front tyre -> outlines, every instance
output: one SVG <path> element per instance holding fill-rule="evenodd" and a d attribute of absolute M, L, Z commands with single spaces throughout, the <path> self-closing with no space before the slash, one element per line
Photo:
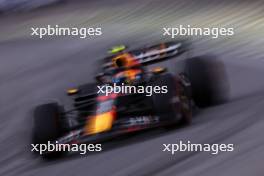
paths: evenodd
<path fill-rule="evenodd" d="M 36 107 L 34 111 L 34 118 L 33 135 L 33 139 L 32 139 L 34 144 L 47 144 L 49 140 L 50 141 L 54 141 L 59 137 L 62 135 L 62 129 L 60 124 L 61 110 L 60 106 L 56 103 L 51 103 L 42 105 Z M 52 154 L 48 154 L 45 156 L 49 157 Z M 54 156 L 54 152 L 53 154 L 52 156 Z"/>
<path fill-rule="evenodd" d="M 163 86 L 167 86 L 167 93 L 163 93 L 155 94 L 152 95 L 153 109 L 155 114 L 156 114 L 160 117 L 162 122 L 166 123 L 169 126 L 174 126 L 176 122 L 186 121 L 190 121 L 190 119 L 185 118 L 182 106 L 181 99 L 182 98 L 180 94 L 181 90 L 180 84 L 177 79 L 171 74 L 163 74 L 165 75 L 160 75 L 155 78 L 152 82 L 151 85 L 153 86 L 157 86 L 161 87 Z"/>

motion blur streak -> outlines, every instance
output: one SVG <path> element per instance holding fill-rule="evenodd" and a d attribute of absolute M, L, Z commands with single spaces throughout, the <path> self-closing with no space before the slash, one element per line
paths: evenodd
<path fill-rule="evenodd" d="M 156 175 L 173 176 L 239 176 L 263 176 L 264 148 L 263 128 L 264 124 L 263 114 L 264 98 L 263 90 L 264 86 L 264 64 L 263 60 L 264 42 L 263 32 L 264 26 L 264 1 L 258 0 L 253 1 L 243 0 L 199 0 L 137 0 L 129 1 L 107 0 L 93 1 L 73 1 L 57 6 L 17 15 L 13 14 L 0 17 L 0 108 L 1 128 L 0 139 L 1 143 L 0 152 L 0 175 L 9 176 L 13 175 L 28 176 L 64 175 L 121 176 L 152 176 Z M 211 39 L 204 37 L 193 39 L 194 55 L 206 53 L 211 53 L 223 59 L 227 69 L 230 81 L 232 101 L 226 104 L 204 110 L 194 119 L 194 123 L 190 127 L 156 135 L 152 132 L 131 138 L 128 142 L 116 142 L 115 147 L 98 154 L 90 155 L 86 157 L 76 157 L 56 162 L 46 163 L 33 157 L 30 152 L 31 108 L 43 100 L 59 97 L 62 101 L 66 101 L 62 90 L 87 81 L 91 79 L 96 58 L 101 58 L 109 46 L 119 43 L 127 43 L 132 46 L 144 44 L 148 41 L 158 41 L 162 36 L 162 27 L 180 24 L 201 27 L 223 26 L 235 28 L 235 35 L 228 38 Z M 101 26 L 103 30 L 103 35 L 95 39 L 86 39 L 60 38 L 40 40 L 29 38 L 30 26 L 44 26 L 48 24 L 70 26 Z M 215 156 L 201 152 L 194 153 L 182 152 L 172 156 L 162 152 L 162 143 L 176 143 L 178 140 L 189 140 L 195 143 L 234 143 L 234 152 L 220 154 Z"/>

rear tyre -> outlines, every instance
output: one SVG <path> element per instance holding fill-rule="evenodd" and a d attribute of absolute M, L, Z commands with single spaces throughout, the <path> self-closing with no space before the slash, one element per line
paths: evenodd
<path fill-rule="evenodd" d="M 187 125 L 191 124 L 192 120 L 192 113 L 193 115 L 192 108 L 193 110 L 192 102 L 191 85 L 189 80 L 185 74 L 181 73 L 182 74 L 177 75 L 177 89 L 180 100 L 180 111 L 182 115 L 182 117 L 181 121 L 183 125 Z"/>
<path fill-rule="evenodd" d="M 178 98 L 176 92 L 176 85 L 175 78 L 170 74 L 163 74 L 165 75 L 160 75 L 155 78 L 152 82 L 151 85 L 152 87 L 157 86 L 161 87 L 166 86 L 167 86 L 167 93 L 153 93 L 152 98 L 153 107 L 154 113 L 158 115 L 161 119 L 161 121 L 166 123 L 167 122 L 171 121 L 173 123 L 179 121 L 179 116 L 178 118 L 179 112 L 179 105 Z"/>
<path fill-rule="evenodd" d="M 228 99 L 228 83 L 226 74 L 225 69 L 223 63 L 209 56 L 201 56 L 197 57 L 191 58 L 187 60 L 187 67 L 186 72 L 190 81 L 192 85 L 192 97 L 195 103 L 199 107 L 207 107 L 213 105 L 215 105 L 226 102 Z"/>

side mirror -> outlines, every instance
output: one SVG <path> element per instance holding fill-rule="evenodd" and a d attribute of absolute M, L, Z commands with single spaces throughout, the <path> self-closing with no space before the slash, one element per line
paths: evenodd
<path fill-rule="evenodd" d="M 167 72 L 167 68 L 161 67 L 157 67 L 151 70 L 151 72 L 155 74 L 160 74 L 166 72 Z"/>
<path fill-rule="evenodd" d="M 68 95 L 74 95 L 78 93 L 80 91 L 76 88 L 71 88 L 73 89 L 68 89 L 67 92 Z"/>

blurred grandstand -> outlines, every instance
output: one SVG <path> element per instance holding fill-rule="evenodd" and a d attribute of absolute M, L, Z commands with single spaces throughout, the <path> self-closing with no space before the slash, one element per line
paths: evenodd
<path fill-rule="evenodd" d="M 17 12 L 22 11 L 26 11 L 42 7 L 58 3 L 65 1 L 66 0 L 0 0 L 0 12 L 3 13 Z"/>

